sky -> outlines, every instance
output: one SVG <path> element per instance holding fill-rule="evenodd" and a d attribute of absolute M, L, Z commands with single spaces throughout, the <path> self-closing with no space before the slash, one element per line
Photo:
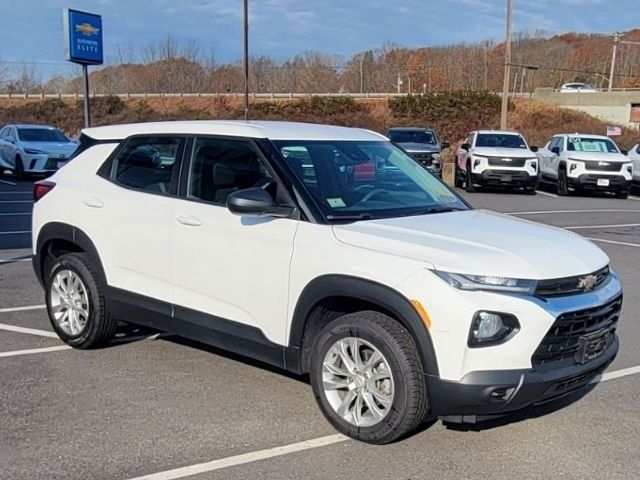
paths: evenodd
<path fill-rule="evenodd" d="M 506 0 L 250 0 L 250 47 L 252 55 L 267 55 L 280 59 L 310 50 L 347 56 L 388 43 L 413 47 L 477 41 L 487 39 L 502 40 L 504 36 Z M 0 0 L 0 62 L 49 62 L 38 67 L 45 70 L 65 68 L 62 32 L 62 9 L 68 7 L 102 14 L 105 39 L 105 60 L 116 62 L 118 47 L 141 51 L 141 46 L 170 34 L 180 41 L 197 41 L 203 55 L 213 53 L 219 62 L 236 60 L 242 56 L 242 0 L 72 0 Z M 514 0 L 514 31 L 544 31 L 549 34 L 571 31 L 594 33 L 608 33 L 640 27 L 639 0 Z"/>

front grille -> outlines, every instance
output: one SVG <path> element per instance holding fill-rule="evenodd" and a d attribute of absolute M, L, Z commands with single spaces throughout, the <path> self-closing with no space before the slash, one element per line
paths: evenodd
<path fill-rule="evenodd" d="M 523 158 L 496 157 L 487 157 L 489 166 L 512 167 L 520 167 L 518 168 L 524 167 L 527 159 Z"/>
<path fill-rule="evenodd" d="M 542 297 L 552 297 L 568 295 L 579 294 L 597 287 L 607 279 L 610 273 L 609 267 L 607 266 L 589 275 L 581 275 L 556 279 L 544 280 L 539 281 L 536 291 L 536 295 Z M 585 288 L 584 279 L 591 275 L 595 277 L 594 284 L 589 289 Z"/>
<path fill-rule="evenodd" d="M 617 162 L 595 161 L 584 161 L 585 167 L 586 170 L 597 171 L 618 172 L 622 169 L 623 163 Z"/>
<path fill-rule="evenodd" d="M 432 154 L 430 153 L 419 153 L 413 152 L 415 153 L 410 153 L 411 157 L 418 161 L 424 165 L 431 165 L 432 163 Z"/>
<path fill-rule="evenodd" d="M 606 341 L 603 347 L 603 351 L 607 349 L 614 340 L 616 327 L 622 307 L 622 295 L 602 306 L 581 310 L 560 315 L 556 320 L 532 356 L 532 366 L 537 367 L 552 367 L 557 368 L 579 364 L 578 356 L 581 345 L 581 337 L 597 332 L 601 332 L 606 335 Z"/>

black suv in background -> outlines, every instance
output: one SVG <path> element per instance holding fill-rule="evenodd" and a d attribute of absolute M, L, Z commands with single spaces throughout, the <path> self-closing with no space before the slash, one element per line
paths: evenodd
<path fill-rule="evenodd" d="M 394 143 L 402 148 L 411 156 L 418 161 L 431 172 L 439 177 L 442 177 L 442 168 L 443 160 L 441 154 L 442 150 L 449 148 L 450 144 L 446 142 L 441 143 L 435 131 L 431 128 L 413 127 L 393 127 L 386 132 L 386 136 Z"/>

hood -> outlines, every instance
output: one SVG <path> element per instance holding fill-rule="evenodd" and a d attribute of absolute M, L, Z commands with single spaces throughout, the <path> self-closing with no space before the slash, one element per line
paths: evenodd
<path fill-rule="evenodd" d="M 536 154 L 531 151 L 527 149 L 510 148 L 492 147 L 473 147 L 472 153 L 477 155 L 484 156 L 500 157 L 509 158 L 535 158 Z"/>
<path fill-rule="evenodd" d="M 536 280 L 565 277 L 590 273 L 608 264 L 609 259 L 597 246 L 578 235 L 565 230 L 540 224 L 485 210 L 466 211 L 356 222 L 351 224 L 333 226 L 334 234 L 339 241 L 351 245 L 422 261 L 434 269 L 458 273 L 501 276 Z"/>
<path fill-rule="evenodd" d="M 401 147 L 408 151 L 413 152 L 421 152 L 438 153 L 442 150 L 438 145 L 434 145 L 419 143 L 407 142 L 409 143 L 398 143 Z"/>
<path fill-rule="evenodd" d="M 22 141 L 19 145 L 23 148 L 28 148 L 40 150 L 51 156 L 59 157 L 61 155 L 68 157 L 75 151 L 78 145 L 72 142 L 26 142 Z"/>
<path fill-rule="evenodd" d="M 589 161 L 595 161 L 618 162 L 627 163 L 631 160 L 626 156 L 620 153 L 596 152 L 585 152 L 567 151 L 566 155 L 568 159 L 584 160 Z"/>

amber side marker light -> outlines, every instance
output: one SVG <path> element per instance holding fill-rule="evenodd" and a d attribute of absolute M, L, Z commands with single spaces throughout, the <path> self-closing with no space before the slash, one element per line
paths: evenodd
<path fill-rule="evenodd" d="M 431 320 L 428 314 L 422 305 L 418 300 L 411 300 L 411 303 L 421 318 L 427 329 L 430 329 L 432 324 Z"/>

